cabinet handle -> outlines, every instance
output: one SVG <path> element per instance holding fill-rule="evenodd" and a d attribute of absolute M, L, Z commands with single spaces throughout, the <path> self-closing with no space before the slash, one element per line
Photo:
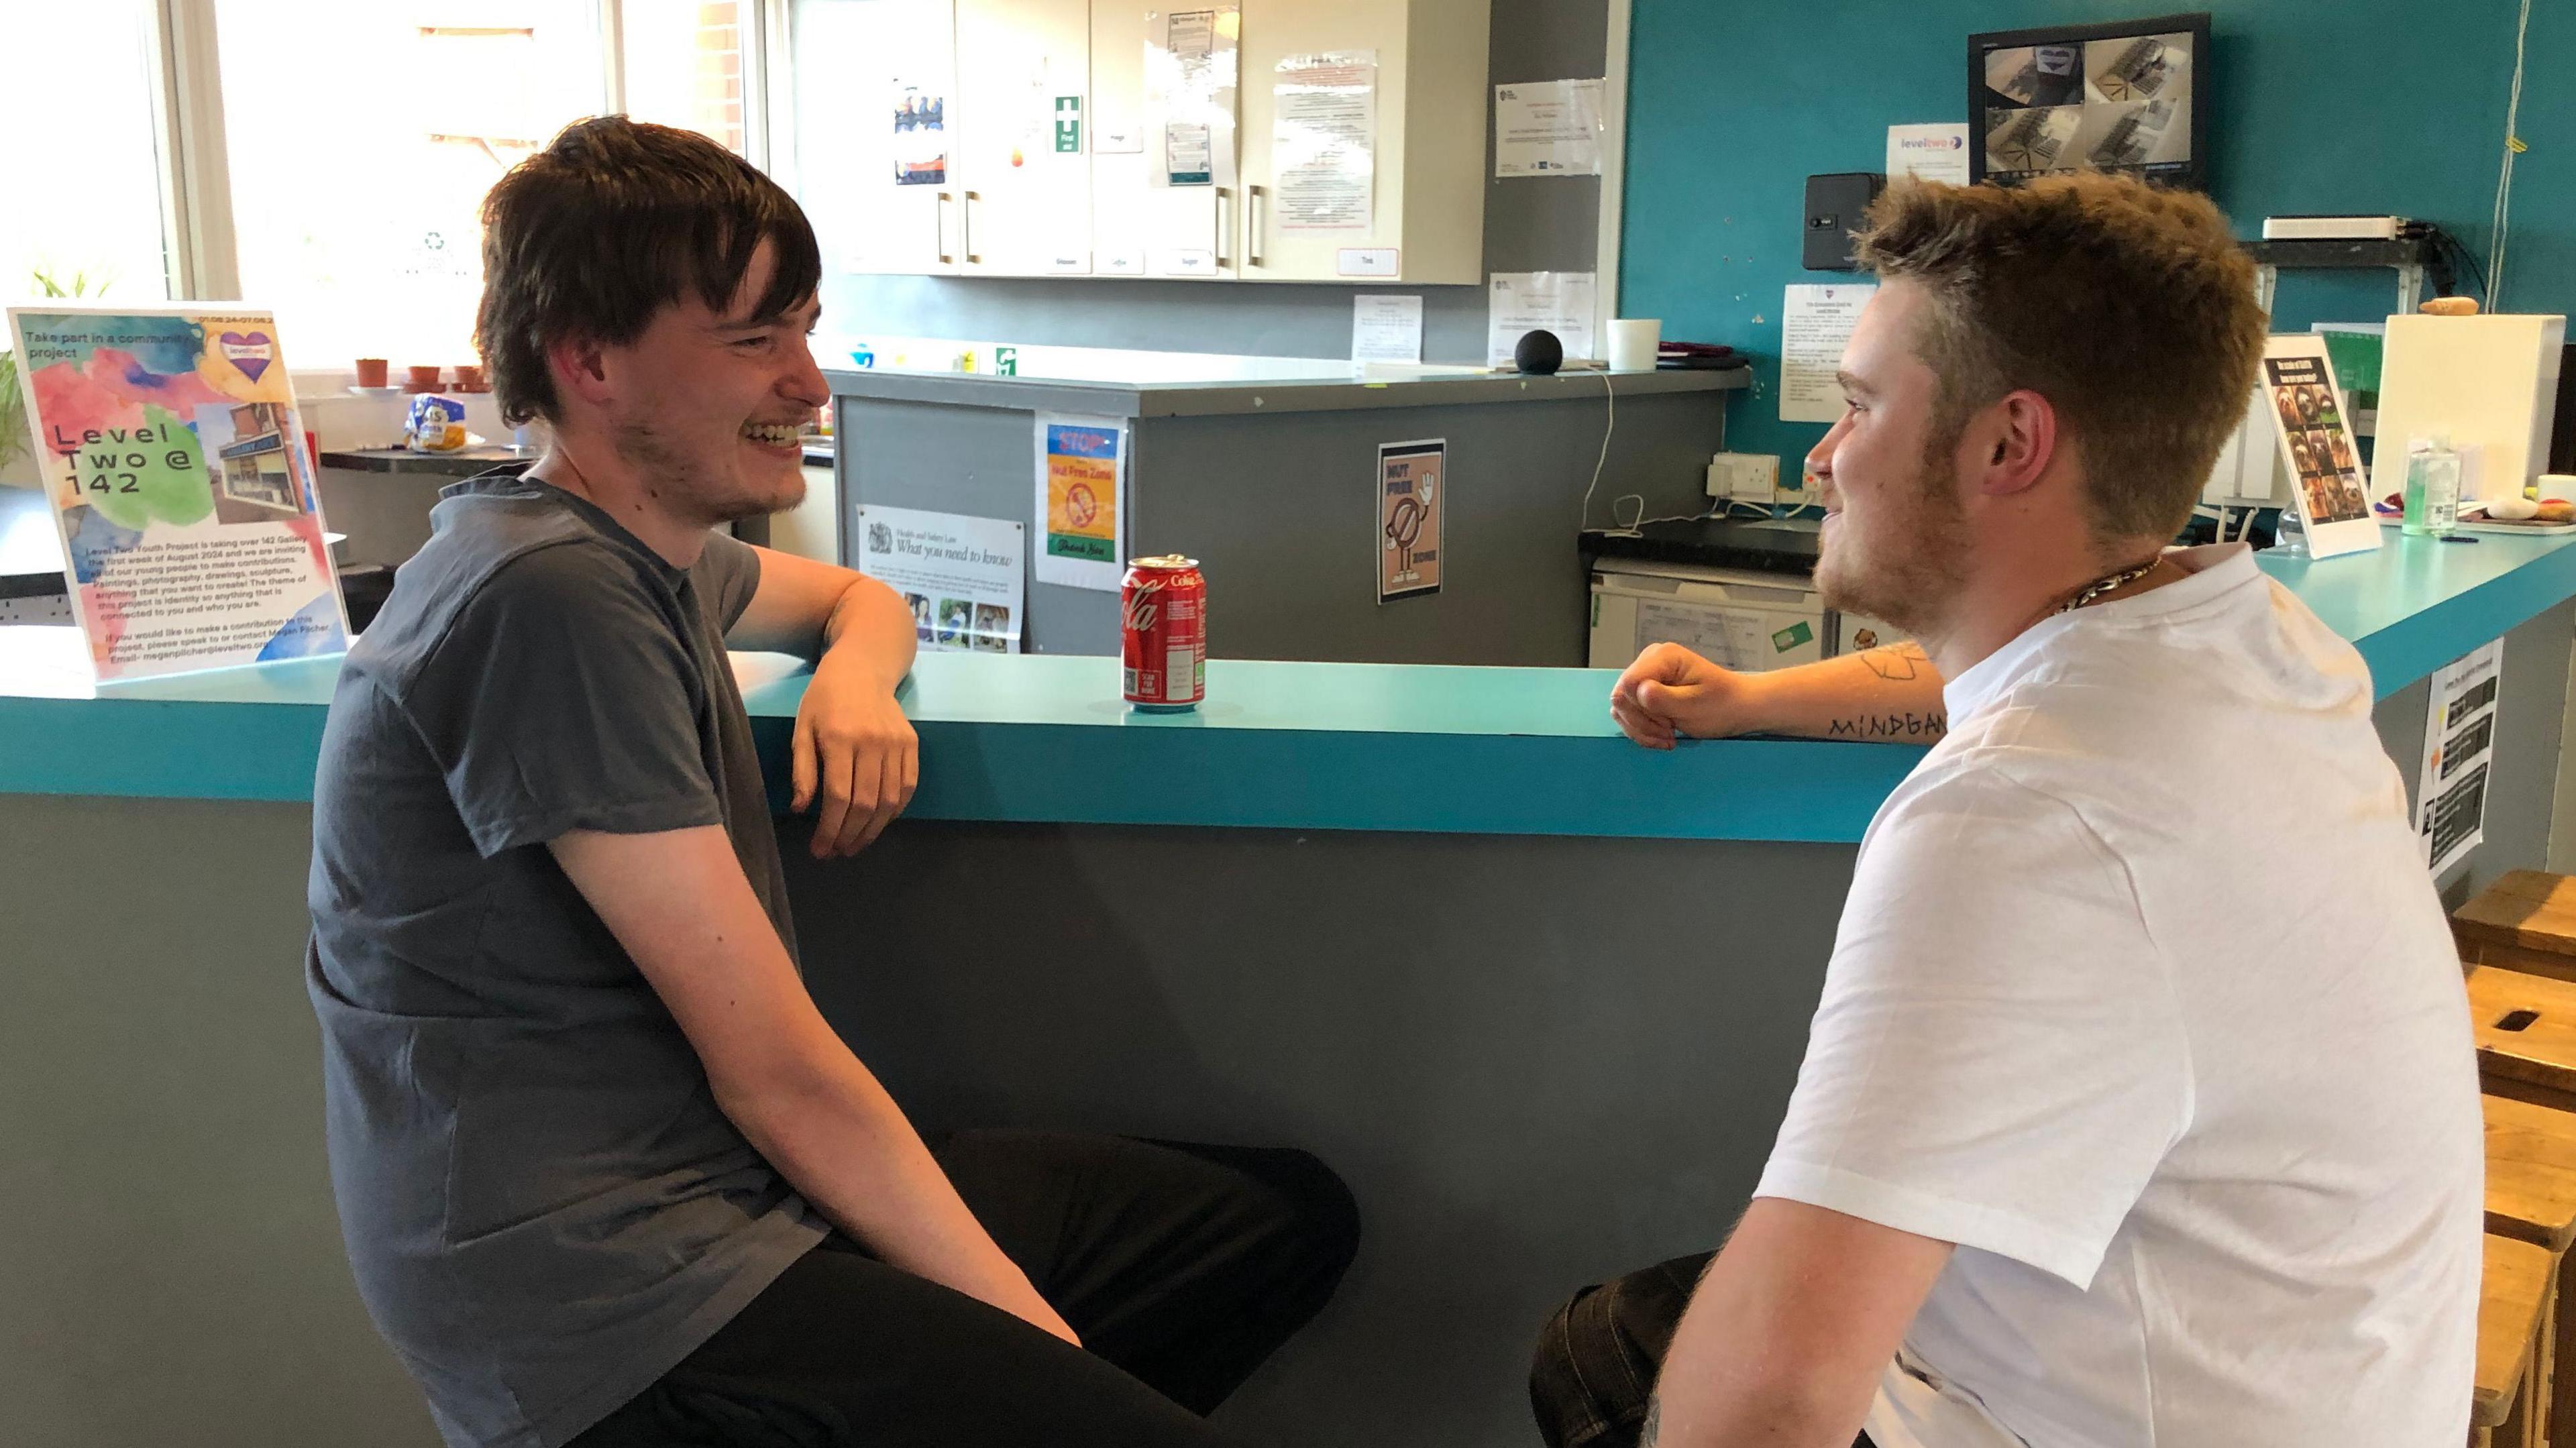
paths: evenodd
<path fill-rule="evenodd" d="M 1222 212 L 1216 231 L 1216 265 L 1221 268 L 1229 264 L 1229 252 L 1236 216 L 1232 188 L 1218 187 L 1215 191 L 1215 199 Z"/>
<path fill-rule="evenodd" d="M 1247 261 L 1252 268 L 1266 265 L 1264 246 L 1267 219 L 1266 188 L 1256 185 L 1248 188 Z"/>
<path fill-rule="evenodd" d="M 947 242 L 948 209 L 953 199 L 950 193 L 944 190 L 938 192 L 934 209 L 935 251 L 938 261 L 943 264 L 953 263 L 954 259 Z"/>
<path fill-rule="evenodd" d="M 961 247 L 968 265 L 980 265 L 981 259 L 974 247 L 972 232 L 974 206 L 979 198 L 978 193 L 970 190 L 962 193 L 963 199 L 962 217 L 963 225 Z"/>

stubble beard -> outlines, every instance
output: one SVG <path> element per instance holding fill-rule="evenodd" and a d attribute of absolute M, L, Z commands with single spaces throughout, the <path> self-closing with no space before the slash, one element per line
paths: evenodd
<path fill-rule="evenodd" d="M 1835 610 L 1874 619 L 1912 637 L 1936 628 L 1966 580 L 1969 530 L 1950 473 L 1957 437 L 1928 445 L 1914 475 L 1881 493 L 1880 517 L 1871 540 L 1857 537 L 1848 512 L 1841 516 L 1818 561 L 1815 578 L 1822 601 Z"/>
<path fill-rule="evenodd" d="M 793 486 L 777 497 L 756 496 L 745 490 L 732 464 L 729 450 L 738 445 L 735 439 L 726 439 L 727 457 L 713 460 L 680 448 L 650 420 L 621 422 L 613 431 L 615 452 L 644 480 L 648 490 L 666 508 L 699 525 L 712 527 L 795 507 L 805 492 L 801 470 L 789 473 Z"/>

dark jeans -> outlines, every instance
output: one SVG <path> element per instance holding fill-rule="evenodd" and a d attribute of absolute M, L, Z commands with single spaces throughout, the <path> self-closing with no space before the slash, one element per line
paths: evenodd
<path fill-rule="evenodd" d="M 1530 1389 L 1534 1417 L 1549 1448 L 1636 1448 L 1656 1379 L 1684 1311 L 1713 1252 L 1676 1258 L 1579 1291 L 1554 1314 L 1543 1331 L 1532 1365 Z M 1872 1448 L 1865 1434 L 1854 1448 Z"/>
<path fill-rule="evenodd" d="M 974 1131 L 933 1143 L 934 1153 L 983 1226 L 1086 1343 L 1080 1350 L 993 1307 L 883 1263 L 836 1233 L 788 1269 L 733 1320 L 644 1393 L 572 1441 L 568 1448 L 1123 1448 L 1204 1448 L 1227 1441 L 1201 1420 L 1329 1298 L 1358 1246 L 1357 1210 L 1341 1180 L 1306 1152 L 1012 1131 Z"/>

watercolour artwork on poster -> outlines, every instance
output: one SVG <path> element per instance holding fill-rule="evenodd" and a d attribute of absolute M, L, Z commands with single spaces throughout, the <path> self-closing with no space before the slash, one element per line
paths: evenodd
<path fill-rule="evenodd" d="M 1035 515 L 1043 526 L 1031 571 L 1038 582 L 1114 593 L 1120 586 L 1126 554 L 1125 484 L 1128 465 L 1128 439 L 1123 420 L 1117 418 L 1038 413 L 1035 422 Z"/>
<path fill-rule="evenodd" d="M 100 683 L 346 651 L 349 632 L 328 548 L 312 464 L 273 315 L 235 306 L 85 308 L 55 305 L 9 309 L 37 462 L 64 546 L 67 589 Z"/>
<path fill-rule="evenodd" d="M 1025 524 L 1015 521 L 870 505 L 859 509 L 860 571 L 899 592 L 914 615 L 918 647 L 927 651 L 1020 652 L 1025 622 Z"/>
<path fill-rule="evenodd" d="M 2381 531 L 2372 513 L 2348 419 L 2345 399 L 2334 373 L 2323 335 L 2287 334 L 2267 338 L 2260 380 L 2274 419 L 2282 457 L 2294 480 L 2294 492 L 2311 557 L 2320 558 L 2379 548 Z"/>
<path fill-rule="evenodd" d="M 1443 520 L 1447 504 L 1445 439 L 1382 444 L 1378 447 L 1378 603 L 1440 592 L 1444 573 Z"/>
<path fill-rule="evenodd" d="M 2493 640 L 2436 672 L 2430 684 L 2424 751 L 2417 794 L 2418 828 L 2430 873 L 2439 880 L 2483 841 L 2483 818 L 2493 760 L 2503 643 Z"/>

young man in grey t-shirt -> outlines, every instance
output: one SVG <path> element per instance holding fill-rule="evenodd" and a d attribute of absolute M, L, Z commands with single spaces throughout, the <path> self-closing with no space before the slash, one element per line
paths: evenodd
<path fill-rule="evenodd" d="M 765 789 L 726 647 L 799 651 L 817 660 L 792 737 L 793 806 L 814 812 L 817 857 L 866 847 L 912 795 L 916 741 L 893 694 L 913 660 L 914 619 L 896 593 L 851 571 L 743 545 L 714 527 L 792 506 L 802 493 L 800 432 L 829 397 L 804 340 L 815 322 L 819 250 L 797 205 L 763 175 L 702 136 L 613 117 L 578 123 L 502 180 L 484 206 L 486 286 L 477 332 L 506 416 L 552 424 L 545 456 L 450 488 L 424 545 L 343 667 L 317 776 L 308 988 L 323 1029 L 333 1179 L 353 1268 L 370 1310 L 456 1448 L 629 1448 L 658 1444 L 1188 1445 L 1215 1442 L 1207 1412 L 1327 1299 L 1357 1244 L 1349 1193 L 1304 1152 L 977 1131 L 927 1144 L 819 1014 L 803 986 Z"/>

